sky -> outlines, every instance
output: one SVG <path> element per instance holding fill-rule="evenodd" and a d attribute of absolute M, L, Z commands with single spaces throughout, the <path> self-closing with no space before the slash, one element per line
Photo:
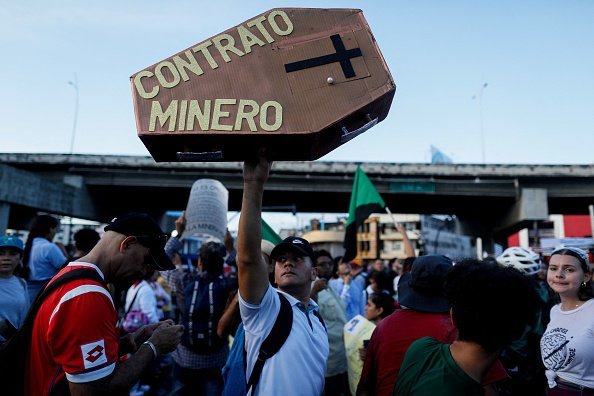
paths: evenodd
<path fill-rule="evenodd" d="M 73 0 L 4 2 L 0 8 L 0 48 L 4 55 L 0 67 L 0 118 L 0 152 L 69 153 L 75 112 L 75 75 L 80 98 L 74 145 L 74 153 L 149 155 L 137 136 L 129 76 L 176 53 L 270 9 L 280 7 L 362 8 L 397 85 L 396 97 L 385 121 L 320 159 L 331 161 L 381 162 L 430 162 L 430 145 L 436 146 L 457 163 L 593 164 L 594 158 L 594 2 L 590 0 L 458 1 L 454 0 L 326 1 L 198 1 L 106 0 L 99 2 L 82 2 Z"/>

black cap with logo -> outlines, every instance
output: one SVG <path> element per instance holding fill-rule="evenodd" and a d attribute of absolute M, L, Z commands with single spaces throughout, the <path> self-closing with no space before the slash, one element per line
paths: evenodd
<path fill-rule="evenodd" d="M 282 242 L 275 246 L 270 255 L 271 259 L 276 260 L 282 253 L 289 252 L 301 257 L 310 257 L 315 266 L 315 258 L 314 251 L 308 241 L 302 238 L 290 236 L 285 238 Z"/>
<path fill-rule="evenodd" d="M 112 231 L 123 235 L 136 237 L 139 243 L 144 246 L 149 248 L 150 254 L 153 260 L 153 267 L 158 270 L 162 271 L 175 269 L 175 266 L 166 254 L 164 249 L 167 238 L 167 234 L 163 233 L 159 226 L 148 214 L 140 212 L 130 212 L 115 218 L 103 229 L 106 231 Z"/>

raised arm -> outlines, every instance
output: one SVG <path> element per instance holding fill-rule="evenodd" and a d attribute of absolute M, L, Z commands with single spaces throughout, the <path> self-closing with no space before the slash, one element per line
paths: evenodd
<path fill-rule="evenodd" d="M 262 256 L 261 251 L 262 225 L 261 221 L 262 201 L 264 186 L 269 174 L 270 164 L 261 151 L 257 160 L 244 162 L 244 185 L 241 214 L 238 232 L 237 247 L 238 277 L 240 294 L 243 300 L 253 304 L 259 304 L 269 286 L 268 273 L 268 267 Z"/>
<path fill-rule="evenodd" d="M 405 228 L 401 223 L 397 223 L 396 226 L 397 230 L 402 234 L 402 238 L 403 242 L 404 250 L 406 257 L 414 257 L 416 256 L 415 251 L 411 242 L 408 237 L 407 232 Z"/>

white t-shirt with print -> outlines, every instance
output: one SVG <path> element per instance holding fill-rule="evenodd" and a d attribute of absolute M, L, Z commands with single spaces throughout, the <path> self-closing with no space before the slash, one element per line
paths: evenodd
<path fill-rule="evenodd" d="M 578 308 L 568 311 L 562 311 L 559 303 L 551 308 L 551 319 L 541 340 L 541 354 L 550 388 L 556 386 L 555 380 L 557 376 L 563 380 L 590 388 L 594 388 L 594 299 L 590 299 Z"/>

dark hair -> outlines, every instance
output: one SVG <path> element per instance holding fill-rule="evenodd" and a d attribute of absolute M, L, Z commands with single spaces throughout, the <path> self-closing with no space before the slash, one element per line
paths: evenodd
<path fill-rule="evenodd" d="M 393 295 L 394 292 L 393 287 L 393 283 L 390 278 L 390 276 L 383 271 L 373 271 L 370 276 L 370 280 L 373 279 L 377 285 L 380 291 L 386 291 Z"/>
<path fill-rule="evenodd" d="M 333 271 L 332 269 L 333 277 L 335 279 L 339 277 L 338 274 L 338 269 L 339 265 L 342 261 L 343 256 L 335 256 L 333 260 Z"/>
<path fill-rule="evenodd" d="M 84 252 L 89 252 L 97 243 L 100 239 L 98 232 L 92 229 L 88 228 L 83 228 L 76 232 L 73 237 L 75 244 L 76 248 Z"/>
<path fill-rule="evenodd" d="M 316 262 L 318 258 L 323 257 L 327 257 L 331 260 L 333 260 L 332 256 L 331 255 L 327 250 L 321 249 L 319 250 L 315 250 L 314 253 L 314 257 Z M 314 263 L 314 267 L 315 265 L 315 261 Z"/>
<path fill-rule="evenodd" d="M 208 242 L 200 247 L 199 252 L 200 259 L 202 264 L 202 270 L 210 275 L 217 276 L 223 274 L 223 270 L 224 258 L 226 254 L 226 250 L 223 244 L 213 242 Z"/>
<path fill-rule="evenodd" d="M 59 222 L 57 219 L 49 215 L 37 215 L 33 220 L 29 229 L 29 235 L 28 235 L 23 254 L 23 264 L 25 268 L 28 267 L 28 263 L 33 242 L 34 239 L 38 237 L 44 238 L 50 231 L 50 229 L 58 227 Z"/>
<path fill-rule="evenodd" d="M 369 296 L 370 301 L 378 308 L 383 308 L 382 314 L 380 315 L 382 319 L 390 315 L 395 311 L 395 307 L 394 300 L 391 295 L 384 293 L 374 293 Z"/>
<path fill-rule="evenodd" d="M 413 263 L 416 258 L 417 257 L 407 257 L 403 260 L 402 264 L 403 266 L 403 273 L 411 271 Z"/>
<path fill-rule="evenodd" d="M 452 316 L 459 333 L 458 340 L 476 342 L 489 352 L 494 352 L 503 348 L 512 341 L 520 337 L 527 324 L 534 320 L 538 302 L 538 296 L 534 287 L 533 280 L 512 267 L 503 267 L 486 263 L 473 259 L 468 259 L 456 264 L 447 274 L 444 286 L 446 295 L 452 306 Z"/>
<path fill-rule="evenodd" d="M 151 267 L 147 267 L 144 273 L 140 278 L 140 279 L 147 280 L 147 282 L 151 280 L 156 271 L 157 270 Z"/>
<path fill-rule="evenodd" d="M 551 258 L 555 255 L 566 255 L 571 256 L 577 259 L 580 263 L 582 270 L 586 273 L 592 273 L 589 265 L 587 253 L 580 249 L 568 247 L 563 247 L 565 248 L 560 248 L 553 251 L 549 259 L 549 264 Z M 578 292 L 578 299 L 581 301 L 586 301 L 590 299 L 594 298 L 594 284 L 591 276 L 589 281 L 584 284 L 580 285 Z M 555 301 L 560 301 L 559 296 L 555 292 Z"/>

